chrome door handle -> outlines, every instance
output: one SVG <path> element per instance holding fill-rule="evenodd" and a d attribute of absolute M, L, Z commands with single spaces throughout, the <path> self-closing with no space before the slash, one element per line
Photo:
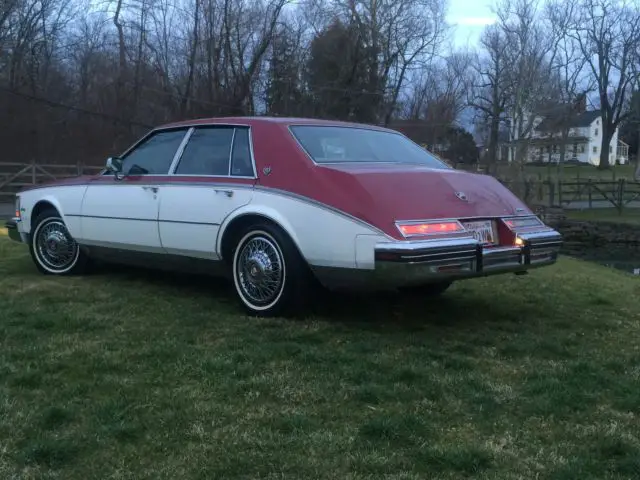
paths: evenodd
<path fill-rule="evenodd" d="M 226 195 L 228 197 L 232 197 L 233 195 L 233 191 L 231 190 L 223 190 L 215 189 L 214 191 L 217 193 L 221 193 Z"/>
<path fill-rule="evenodd" d="M 157 193 L 158 191 L 158 187 L 156 186 L 143 186 L 142 188 L 145 190 L 149 190 L 153 192 L 153 193 Z"/>

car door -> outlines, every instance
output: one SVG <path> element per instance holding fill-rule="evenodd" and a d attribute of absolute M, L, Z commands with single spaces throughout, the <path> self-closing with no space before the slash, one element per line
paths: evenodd
<path fill-rule="evenodd" d="M 154 131 L 144 138 L 122 157 L 124 179 L 116 180 L 112 174 L 106 174 L 89 185 L 83 199 L 81 211 L 81 229 L 82 243 L 99 246 L 141 251 L 163 253 L 157 224 L 159 202 L 163 182 L 165 182 L 173 161 L 177 158 L 191 129 L 185 128 Z"/>
<path fill-rule="evenodd" d="M 175 166 L 167 186 L 163 188 L 160 200 L 158 221 L 161 242 L 165 252 L 200 258 L 217 259 L 216 242 L 221 223 L 233 211 L 250 202 L 253 194 L 253 189 L 256 179 L 254 163 L 250 141 L 250 129 L 245 126 L 217 125 L 196 127 L 190 136 Z"/>

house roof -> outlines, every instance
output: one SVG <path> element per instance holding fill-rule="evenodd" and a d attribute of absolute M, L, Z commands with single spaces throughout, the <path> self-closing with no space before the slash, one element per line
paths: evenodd
<path fill-rule="evenodd" d="M 575 114 L 571 114 L 569 111 L 562 114 L 551 115 L 544 119 L 535 129 L 539 131 L 557 131 L 561 126 L 578 127 L 585 127 L 590 126 L 593 122 L 595 120 L 601 116 L 601 110 L 593 110 Z"/>

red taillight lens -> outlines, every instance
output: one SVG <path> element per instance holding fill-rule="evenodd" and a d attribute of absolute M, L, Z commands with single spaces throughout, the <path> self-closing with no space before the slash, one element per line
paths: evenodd
<path fill-rule="evenodd" d="M 448 222 L 426 223 L 398 224 L 398 228 L 405 237 L 411 236 L 428 235 L 438 234 L 455 233 L 463 232 L 464 228 L 458 221 L 450 221 Z"/>
<path fill-rule="evenodd" d="M 536 217 L 525 217 L 521 218 L 510 218 L 504 220 L 505 224 L 511 229 L 517 229 L 535 227 L 543 225 L 541 221 Z"/>

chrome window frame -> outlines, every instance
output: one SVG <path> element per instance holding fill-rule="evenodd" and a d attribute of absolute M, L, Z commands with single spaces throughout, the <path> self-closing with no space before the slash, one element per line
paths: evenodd
<path fill-rule="evenodd" d="M 158 127 L 151 130 L 139 139 L 119 156 L 123 158 L 154 134 L 166 131 L 185 129 L 185 135 L 175 154 L 167 174 L 142 174 L 138 176 L 163 177 L 185 177 L 208 178 L 257 180 L 257 169 L 254 150 L 252 126 L 248 124 L 224 123 L 188 123 L 188 124 L 166 127 Z M 208 128 L 211 127 L 230 127 L 234 129 L 233 137 L 235 138 L 235 132 L 237 128 L 248 128 L 248 138 L 253 176 L 248 176 L 233 175 L 229 173 L 225 175 L 180 174 L 175 173 L 177 167 L 192 135 L 197 128 Z M 106 176 L 114 175 L 104 169 L 99 175 Z M 231 169 L 231 158 L 233 150 L 233 138 L 230 153 L 230 158 L 229 169 Z"/>

